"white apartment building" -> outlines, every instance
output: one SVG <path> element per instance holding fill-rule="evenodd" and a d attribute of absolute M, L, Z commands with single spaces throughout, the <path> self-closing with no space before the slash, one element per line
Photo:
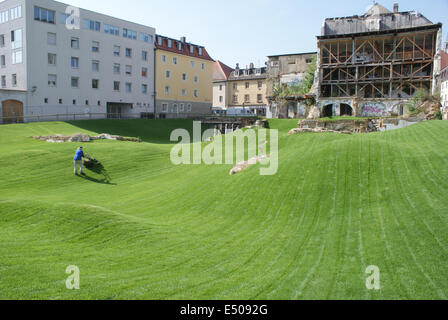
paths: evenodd
<path fill-rule="evenodd" d="M 155 29 L 90 11 L 71 7 L 65 4 L 50 0 L 7 0 L 0 3 L 0 118 L 5 123 L 12 122 L 33 121 L 39 116 L 39 120 L 46 120 L 43 115 L 58 115 L 59 120 L 72 119 L 118 117 L 124 116 L 145 117 L 154 112 L 154 45 Z M 55 120 L 53 116 L 47 120 Z"/>

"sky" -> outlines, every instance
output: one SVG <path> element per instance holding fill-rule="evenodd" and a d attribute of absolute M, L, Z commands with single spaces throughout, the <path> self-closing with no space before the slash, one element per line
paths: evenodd
<path fill-rule="evenodd" d="M 350 16 L 364 14 L 368 7 L 373 4 L 373 0 L 346 0 L 342 1 L 330 0 L 227 0 L 220 1 L 212 0 L 97 0 L 59 0 L 65 3 L 156 28 L 158 34 L 178 39 L 185 35 L 188 41 L 205 47 L 213 59 L 219 60 L 233 68 L 238 62 L 243 68 L 252 62 L 257 66 L 263 65 L 269 55 L 316 51 L 316 36 L 320 34 L 322 23 L 325 18 Z M 392 11 L 394 3 L 399 3 L 401 11 L 418 11 L 435 23 L 440 22 L 444 24 L 444 41 L 448 32 L 448 7 L 448 0 L 382 0 L 377 2 Z"/>

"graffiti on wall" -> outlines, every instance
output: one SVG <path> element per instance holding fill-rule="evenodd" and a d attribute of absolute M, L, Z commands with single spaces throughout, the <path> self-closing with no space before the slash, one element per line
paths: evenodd
<path fill-rule="evenodd" d="M 388 112 L 386 108 L 383 104 L 374 102 L 375 103 L 371 103 L 369 102 L 364 104 L 362 111 L 362 116 L 367 117 L 378 117 L 387 116 Z"/>

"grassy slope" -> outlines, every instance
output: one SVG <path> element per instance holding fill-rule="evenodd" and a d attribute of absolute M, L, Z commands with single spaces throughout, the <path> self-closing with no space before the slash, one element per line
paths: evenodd
<path fill-rule="evenodd" d="M 169 160 L 170 146 L 167 139 L 172 128 L 192 126 L 189 121 L 104 121 L 0 126 L 0 298 L 63 299 L 124 299 L 128 298 L 171 299 L 193 298 L 202 299 L 446 299 L 448 295 L 447 259 L 448 183 L 448 122 L 428 122 L 397 131 L 364 135 L 307 134 L 287 137 L 287 132 L 297 121 L 271 121 L 271 127 L 280 129 L 280 167 L 277 176 L 261 177 L 256 166 L 241 174 L 229 177 L 230 166 L 172 166 Z M 67 134 L 76 132 L 116 133 L 131 136 L 140 136 L 146 143 L 141 144 L 105 141 L 86 144 L 86 151 L 102 160 L 115 184 L 94 183 L 101 178 L 89 173 L 90 180 L 72 177 L 72 159 L 76 144 L 52 144 L 31 140 L 28 136 L 55 133 Z M 380 266 L 382 291 L 366 291 L 364 270 L 368 265 Z M 65 268 L 73 263 L 81 268 L 81 291 L 65 290 Z"/>

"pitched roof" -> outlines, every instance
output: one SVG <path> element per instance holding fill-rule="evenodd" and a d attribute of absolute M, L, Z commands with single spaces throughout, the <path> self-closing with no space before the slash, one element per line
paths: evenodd
<path fill-rule="evenodd" d="M 227 80 L 232 72 L 235 70 L 226 65 L 220 61 L 216 61 L 214 64 L 213 73 L 213 79 L 214 81 Z"/>
<path fill-rule="evenodd" d="M 229 78 L 229 80 L 247 80 L 266 79 L 267 77 L 267 70 L 266 66 L 261 68 L 255 68 L 239 69 L 235 69 L 231 74 Z"/>
<path fill-rule="evenodd" d="M 391 14 L 392 12 L 383 6 L 377 3 L 376 3 L 370 7 L 365 14 L 365 16 L 372 16 L 384 14 Z"/>
<path fill-rule="evenodd" d="M 156 35 L 155 45 L 157 49 L 188 56 L 211 61 L 214 61 L 209 55 L 206 49 L 202 46 L 197 45 L 183 41 L 159 35 Z M 169 41 L 171 44 L 171 46 L 168 45 Z M 191 47 L 194 49 L 191 51 Z M 178 49 L 180 45 L 180 50 Z"/>

